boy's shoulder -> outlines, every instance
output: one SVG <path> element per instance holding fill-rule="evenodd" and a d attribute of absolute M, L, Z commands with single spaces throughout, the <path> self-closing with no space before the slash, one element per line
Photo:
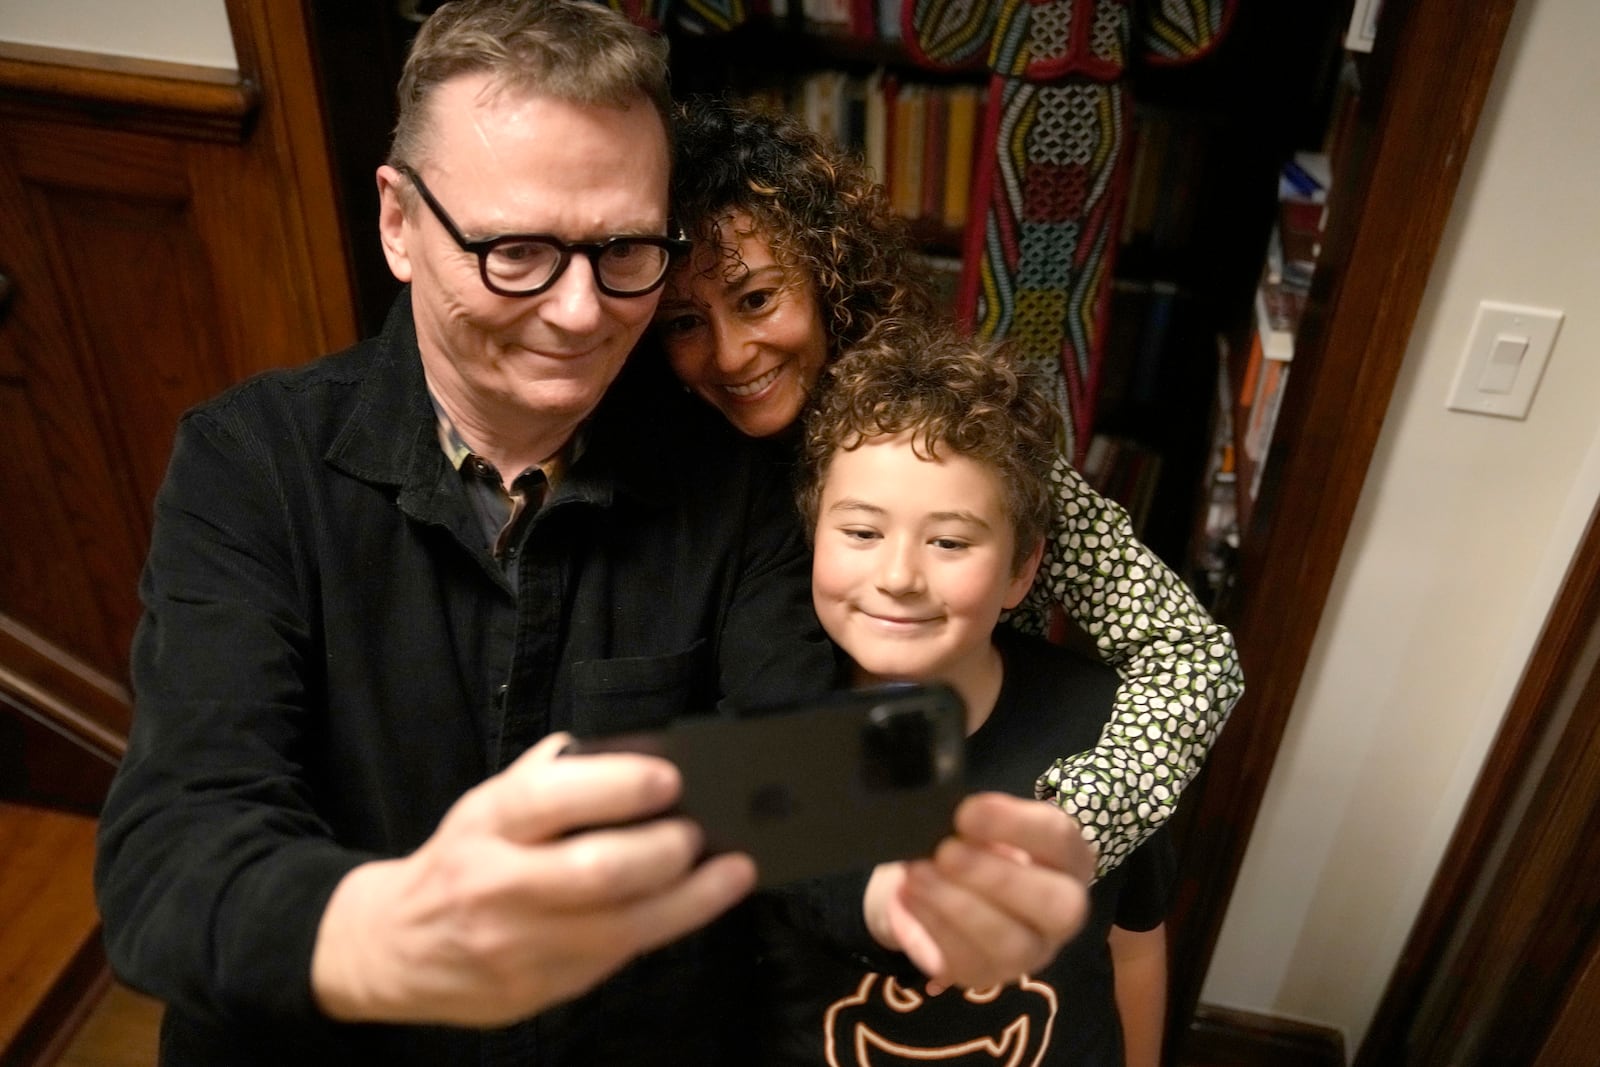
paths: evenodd
<path fill-rule="evenodd" d="M 1001 626 L 995 630 L 994 642 L 1002 657 L 1004 671 L 1000 693 L 987 720 L 969 739 L 967 751 L 970 783 L 978 788 L 993 788 L 1031 797 L 1035 777 L 1053 758 L 1093 748 L 1106 722 L 1111 718 L 1119 678 L 1109 666 L 1078 652 Z"/>
<path fill-rule="evenodd" d="M 1120 680 L 1115 671 L 1101 660 L 1078 651 L 1002 625 L 996 628 L 993 639 L 1004 663 L 1004 677 L 1000 703 L 1020 699 L 1039 706 L 1053 715 L 1062 714 L 1072 717 L 1088 717 L 1097 729 L 1108 720 Z"/>

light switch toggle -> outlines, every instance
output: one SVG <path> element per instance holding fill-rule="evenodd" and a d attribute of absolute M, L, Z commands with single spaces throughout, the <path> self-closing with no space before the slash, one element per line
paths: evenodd
<path fill-rule="evenodd" d="M 1561 310 L 1487 301 L 1480 303 L 1447 400 L 1448 407 L 1455 410 L 1515 419 L 1526 418 L 1564 317 Z"/>
<path fill-rule="evenodd" d="M 1529 339 L 1524 336 L 1498 334 L 1493 341 L 1487 365 L 1478 383 L 1479 392 L 1506 394 L 1511 392 L 1518 370 L 1528 349 Z"/>

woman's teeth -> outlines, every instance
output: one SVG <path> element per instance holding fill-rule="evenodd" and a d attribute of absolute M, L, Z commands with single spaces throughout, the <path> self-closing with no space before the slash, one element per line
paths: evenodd
<path fill-rule="evenodd" d="M 776 380 L 782 368 L 780 365 L 754 379 L 750 382 L 739 385 L 729 385 L 722 387 L 734 396 L 745 397 L 756 395 Z"/>

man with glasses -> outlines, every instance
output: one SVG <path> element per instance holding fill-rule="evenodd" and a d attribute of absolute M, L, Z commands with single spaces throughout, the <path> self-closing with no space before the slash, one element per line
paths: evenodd
<path fill-rule="evenodd" d="M 337 356 L 255 379 L 190 412 L 181 424 L 157 512 L 133 660 L 137 711 L 128 754 L 104 810 L 97 884 L 111 960 L 124 979 L 164 1000 L 163 1063 L 709 1062 L 728 1028 L 718 991 L 739 980 L 713 930 L 692 935 L 749 891 L 755 876 L 747 856 L 698 859 L 699 831 L 684 819 L 654 818 L 675 803 L 679 782 L 671 764 L 641 756 L 558 756 L 565 732 L 652 727 L 675 715 L 792 697 L 832 685 L 835 660 L 809 608 L 806 554 L 783 477 L 662 378 L 652 360 L 623 365 L 651 319 L 670 257 L 682 244 L 670 234 L 664 47 L 597 4 L 471 2 L 446 6 L 421 29 L 401 83 L 401 112 L 389 162 L 378 169 L 383 250 L 405 288 L 380 336 Z"/>
<path fill-rule="evenodd" d="M 163 1064 L 743 1063 L 741 983 L 751 944 L 723 914 L 754 884 L 747 856 L 701 858 L 698 828 L 667 813 L 681 786 L 671 764 L 639 755 L 560 755 L 567 733 L 647 728 L 684 714 L 791 699 L 833 685 L 837 664 L 810 607 L 808 559 L 783 472 L 669 380 L 661 360 L 627 358 L 651 319 L 670 258 L 682 245 L 669 226 L 665 48 L 598 4 L 459 0 L 425 23 L 406 62 L 390 159 L 377 170 L 382 248 L 403 290 L 379 336 L 336 356 L 253 379 L 185 415 L 159 496 L 132 660 L 136 710 L 129 748 L 102 814 L 96 883 L 110 961 L 124 979 L 164 1001 Z M 1036 941 L 1012 918 L 975 905 L 984 941 Z M 1066 872 L 1066 838 L 1053 823 L 1035 854 Z M 1034 844 L 987 826 L 983 843 Z M 829 927 L 861 927 L 859 907 Z M 1081 838 L 1076 867 L 1093 869 Z"/>

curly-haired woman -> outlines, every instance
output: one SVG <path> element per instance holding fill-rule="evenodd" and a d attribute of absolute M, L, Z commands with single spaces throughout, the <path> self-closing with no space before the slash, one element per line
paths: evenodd
<path fill-rule="evenodd" d="M 791 435 L 802 418 L 823 369 L 843 350 L 875 330 L 894 330 L 896 322 L 926 322 L 938 314 L 916 265 L 906 225 L 891 214 L 884 192 L 859 161 L 832 148 L 794 119 L 702 97 L 682 106 L 675 129 L 674 213 L 695 244 L 688 258 L 675 267 L 656 315 L 656 331 L 678 378 L 749 437 Z M 1051 474 L 1058 499 L 1038 581 L 1010 623 L 1038 633 L 1056 603 L 1088 634 L 1122 679 L 1110 720 L 1093 750 L 1058 759 L 1038 778 L 1037 791 L 1074 815 L 1099 849 L 1099 873 L 1111 870 L 1172 813 L 1179 794 L 1193 777 L 1243 687 L 1232 636 L 1212 620 L 1181 580 L 1134 536 L 1125 510 L 1096 493 L 1062 455 Z"/>

